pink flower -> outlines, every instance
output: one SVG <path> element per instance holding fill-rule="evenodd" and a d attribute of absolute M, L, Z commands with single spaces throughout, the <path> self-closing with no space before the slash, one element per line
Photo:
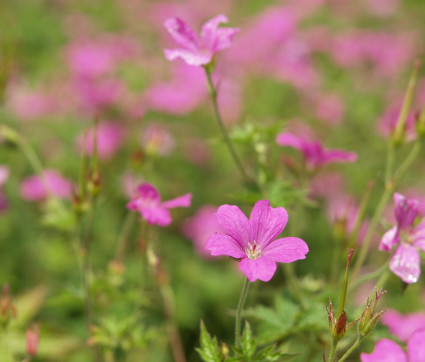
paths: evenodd
<path fill-rule="evenodd" d="M 231 47 L 233 38 L 239 30 L 238 28 L 218 28 L 219 24 L 228 22 L 226 15 L 218 15 L 207 22 L 202 26 L 200 39 L 195 33 L 188 24 L 178 18 L 170 18 L 165 21 L 164 26 L 178 45 L 182 47 L 171 50 L 167 49 L 164 52 L 166 58 L 171 61 L 181 57 L 187 64 L 196 66 L 205 65 L 211 62 L 214 56 L 217 52 Z"/>
<path fill-rule="evenodd" d="M 123 139 L 123 131 L 122 126 L 117 123 L 111 122 L 101 122 L 97 127 L 97 133 L 96 137 L 97 149 L 99 158 L 104 159 L 110 159 L 117 151 L 121 146 Z M 91 130 L 85 134 L 80 135 L 77 140 L 77 144 L 80 149 L 84 147 L 86 152 L 90 155 L 93 153 L 93 147 L 94 143 L 93 136 L 93 129 L 89 129 Z"/>
<path fill-rule="evenodd" d="M 239 268 L 251 282 L 256 280 L 269 281 L 277 270 L 276 262 L 289 263 L 297 260 L 304 259 L 309 250 L 307 244 L 301 239 L 294 237 L 288 237 L 275 240 L 284 229 L 288 220 L 287 211 L 282 207 L 272 208 L 268 200 L 259 200 L 254 206 L 249 220 L 236 205 L 221 205 L 216 213 L 217 221 L 226 233 L 216 233 L 207 238 L 206 249 L 210 251 L 212 256 L 226 255 L 240 260 Z"/>
<path fill-rule="evenodd" d="M 156 188 L 152 184 L 144 183 L 139 186 L 137 191 L 138 193 L 127 205 L 127 209 L 139 212 L 144 219 L 151 225 L 156 224 L 160 226 L 168 226 L 172 221 L 169 209 L 177 207 L 189 207 L 191 203 L 192 194 L 189 193 L 179 197 L 163 202 L 161 202 L 161 198 Z"/>
<path fill-rule="evenodd" d="M 8 206 L 8 202 L 6 198 L 3 194 L 2 191 L 2 187 L 9 177 L 10 171 L 8 167 L 6 166 L 1 166 L 0 164 L 0 213 L 6 210 Z"/>
<path fill-rule="evenodd" d="M 341 150 L 327 150 L 317 141 L 308 141 L 303 138 L 294 135 L 290 133 L 281 133 L 277 136 L 276 141 L 279 145 L 291 147 L 301 151 L 302 152 L 308 169 L 314 170 L 331 163 L 338 162 L 353 162 L 357 160 L 357 155 L 353 152 L 349 152 Z"/>
<path fill-rule="evenodd" d="M 381 323 L 387 326 L 392 334 L 398 337 L 402 341 L 406 342 L 412 334 L 416 330 L 425 328 L 425 313 L 423 312 L 412 313 L 405 315 L 403 315 L 398 312 L 394 310 L 389 309 L 385 313 L 381 318 Z"/>
<path fill-rule="evenodd" d="M 218 208 L 211 206 L 204 206 L 198 210 L 194 216 L 185 220 L 182 226 L 183 233 L 188 239 L 192 240 L 197 251 L 201 256 L 206 257 L 210 257 L 210 253 L 205 249 L 206 242 L 209 236 L 214 233 L 224 233 L 224 231 L 219 224 L 216 217 L 215 213 Z"/>
<path fill-rule="evenodd" d="M 388 339 L 383 339 L 377 342 L 374 350 L 372 354 L 361 353 L 361 361 L 364 362 L 419 362 L 425 361 L 425 329 L 419 329 L 412 334 L 407 343 L 407 355 L 399 345 Z"/>
<path fill-rule="evenodd" d="M 71 198 L 72 183 L 55 170 L 48 169 L 44 171 L 42 176 L 35 175 L 24 179 L 20 186 L 20 193 L 22 198 L 28 201 L 38 201 L 47 198 L 50 194 L 59 198 Z"/>
<path fill-rule="evenodd" d="M 39 340 L 39 329 L 38 325 L 35 325 L 32 329 L 28 328 L 26 332 L 26 343 L 27 353 L 31 356 L 35 356 L 37 352 Z"/>
<path fill-rule="evenodd" d="M 419 213 L 420 204 L 418 199 L 409 199 L 398 193 L 394 194 L 395 209 L 396 225 L 394 226 L 384 234 L 380 242 L 379 249 L 383 251 L 391 252 L 394 246 L 398 244 L 398 248 L 393 255 L 390 262 L 390 270 L 399 277 L 406 283 L 416 283 L 421 273 L 420 266 L 420 257 L 417 249 L 425 250 L 425 221 L 422 221 L 414 227 L 414 223 Z"/>
<path fill-rule="evenodd" d="M 165 127 L 158 124 L 151 124 L 146 127 L 143 131 L 141 142 L 144 150 L 149 154 L 158 155 L 164 156 L 170 154 L 174 147 L 175 143 L 174 139 L 169 131 Z"/>

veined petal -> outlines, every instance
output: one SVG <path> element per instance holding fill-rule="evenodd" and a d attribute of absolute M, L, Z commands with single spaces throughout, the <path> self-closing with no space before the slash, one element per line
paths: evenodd
<path fill-rule="evenodd" d="M 228 234 L 237 242 L 244 251 L 246 247 L 248 242 L 248 233 L 249 223 L 248 219 L 244 213 L 237 206 L 233 205 L 223 205 L 218 208 L 216 215 L 219 224 L 224 230 Z"/>
<path fill-rule="evenodd" d="M 171 61 L 180 58 L 184 60 L 187 64 L 194 66 L 198 66 L 203 65 L 210 63 L 212 57 L 212 53 L 208 52 L 202 53 L 201 52 L 182 49 L 177 48 L 177 49 L 170 50 L 166 49 L 164 52 L 166 58 Z"/>
<path fill-rule="evenodd" d="M 371 354 L 361 353 L 361 361 L 364 362 L 407 362 L 407 358 L 402 348 L 395 342 L 388 339 L 382 339 L 376 343 L 375 349 Z"/>
<path fill-rule="evenodd" d="M 404 229 L 410 227 L 414 222 L 419 212 L 419 201 L 415 199 L 411 199 L 407 198 L 403 195 L 396 192 L 393 197 L 395 204 L 395 215 L 398 225 L 400 229 Z"/>
<path fill-rule="evenodd" d="M 189 50 L 194 51 L 199 50 L 199 40 L 196 34 L 190 26 L 179 18 L 168 18 L 164 23 L 165 27 L 177 44 Z"/>
<path fill-rule="evenodd" d="M 281 146 L 286 146 L 294 148 L 298 150 L 303 150 L 303 149 L 305 145 L 306 141 L 290 133 L 281 133 L 277 135 L 276 140 L 277 144 Z"/>
<path fill-rule="evenodd" d="M 395 226 L 389 230 L 382 236 L 379 246 L 379 250 L 390 252 L 391 252 L 392 248 L 400 241 L 398 234 L 398 230 L 397 226 Z"/>
<path fill-rule="evenodd" d="M 409 362 L 421 362 L 425 361 L 425 329 L 419 329 L 414 332 L 409 339 L 407 346 L 407 353 Z"/>
<path fill-rule="evenodd" d="M 247 257 L 241 260 L 239 264 L 239 269 L 246 275 L 250 282 L 254 282 L 255 280 L 259 279 L 266 282 L 270 280 L 273 276 L 275 272 L 277 267 L 275 261 L 265 256 L 260 256 L 259 258 L 252 260 Z"/>
<path fill-rule="evenodd" d="M 395 274 L 401 278 L 405 283 L 413 283 L 417 282 L 421 272 L 420 267 L 420 257 L 418 252 L 415 247 L 412 246 L 405 243 L 401 243 L 395 252 L 391 259 L 390 264 L 390 270 Z"/>
<path fill-rule="evenodd" d="M 146 221 L 147 223 L 151 225 L 156 224 L 160 226 L 168 226 L 172 221 L 171 215 L 168 209 L 167 209 L 160 206 L 158 207 L 143 207 L 139 209 L 139 211 L 142 216 Z"/>
<path fill-rule="evenodd" d="M 210 251 L 212 256 L 226 255 L 235 258 L 242 258 L 247 256 L 237 241 L 232 237 L 228 235 L 224 234 L 217 233 L 212 235 L 207 239 L 205 248 Z"/>
<path fill-rule="evenodd" d="M 250 216 L 249 225 L 249 241 L 251 244 L 255 242 L 261 250 L 264 250 L 268 244 L 277 238 L 286 226 L 288 219 L 288 213 L 283 207 L 271 208 L 269 200 L 261 200 L 256 202 Z"/>
<path fill-rule="evenodd" d="M 191 203 L 192 195 L 191 193 L 188 193 L 184 195 L 170 200 L 169 200 L 162 203 L 162 207 L 168 208 L 183 207 L 189 207 Z"/>
<path fill-rule="evenodd" d="M 262 251 L 261 255 L 271 259 L 276 262 L 289 263 L 297 260 L 304 259 L 309 250 L 308 246 L 302 239 L 295 237 L 285 237 L 287 238 L 278 239 L 272 242 Z"/>
<path fill-rule="evenodd" d="M 410 236 L 413 241 L 414 246 L 415 246 L 425 252 L 425 221 L 422 221 L 411 231 Z"/>
<path fill-rule="evenodd" d="M 213 53 L 230 48 L 232 44 L 234 36 L 241 30 L 238 28 L 218 28 L 215 34 L 215 39 L 211 47 L 208 48 L 213 52 Z"/>

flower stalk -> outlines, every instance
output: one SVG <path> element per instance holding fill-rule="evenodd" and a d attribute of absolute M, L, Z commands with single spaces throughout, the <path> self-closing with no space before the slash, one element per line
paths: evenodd
<path fill-rule="evenodd" d="M 241 329 L 241 314 L 247 297 L 250 283 L 248 279 L 249 278 L 245 278 L 244 282 L 236 310 L 235 327 L 235 346 L 239 348 L 240 347 Z"/>

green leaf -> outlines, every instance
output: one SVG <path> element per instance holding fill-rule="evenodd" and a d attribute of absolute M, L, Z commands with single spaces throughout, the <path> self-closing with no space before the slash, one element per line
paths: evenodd
<path fill-rule="evenodd" d="M 254 356 L 256 348 L 256 343 L 254 338 L 253 338 L 251 329 L 249 324 L 247 320 L 245 323 L 245 327 L 242 336 L 241 341 L 241 345 L 244 357 L 251 358 Z"/>
<path fill-rule="evenodd" d="M 196 349 L 200 355 L 202 360 L 206 362 L 221 362 L 222 358 L 221 353 L 219 349 L 218 344 L 216 337 L 212 338 L 208 332 L 202 320 L 201 319 L 200 327 L 201 331 L 200 340 L 201 348 Z"/>

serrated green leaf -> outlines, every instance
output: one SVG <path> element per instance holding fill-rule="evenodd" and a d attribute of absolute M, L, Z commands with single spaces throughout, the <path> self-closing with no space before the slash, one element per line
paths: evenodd
<path fill-rule="evenodd" d="M 244 357 L 251 358 L 254 356 L 256 348 L 256 342 L 252 335 L 252 330 L 247 320 L 245 323 L 245 327 L 243 332 L 241 340 L 241 344 L 242 350 Z"/>
<path fill-rule="evenodd" d="M 200 327 L 201 331 L 200 340 L 201 348 L 196 348 L 197 351 L 205 362 L 218 362 L 222 361 L 221 353 L 219 349 L 218 344 L 216 337 L 211 337 L 206 328 L 202 320 L 201 319 Z"/>

